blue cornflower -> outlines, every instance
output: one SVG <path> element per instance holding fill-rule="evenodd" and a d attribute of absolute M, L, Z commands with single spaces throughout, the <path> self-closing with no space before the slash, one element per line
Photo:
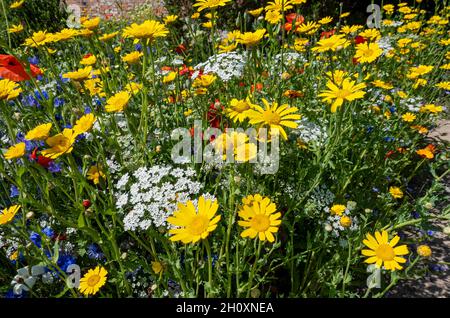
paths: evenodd
<path fill-rule="evenodd" d="M 18 197 L 20 193 L 19 192 L 18 188 L 16 186 L 12 185 L 10 189 L 10 196 L 11 198 Z"/>
<path fill-rule="evenodd" d="M 58 259 L 57 264 L 61 269 L 62 271 L 66 272 L 68 267 L 71 265 L 76 263 L 76 258 L 73 256 L 69 254 L 65 253 L 61 254 L 60 254 Z"/>
<path fill-rule="evenodd" d="M 394 137 L 386 136 L 388 137 L 384 137 L 384 141 L 388 142 L 392 142 L 396 140 L 395 139 Z"/>
<path fill-rule="evenodd" d="M 51 162 L 50 162 L 48 167 L 48 171 L 52 173 L 57 173 L 61 171 L 61 165 L 60 163 L 56 163 L 53 161 Z"/>
<path fill-rule="evenodd" d="M 87 249 L 87 254 L 90 259 L 99 260 L 103 259 L 105 257 L 99 245 L 95 243 L 91 244 L 90 244 Z"/>
<path fill-rule="evenodd" d="M 86 106 L 84 110 L 84 114 L 88 114 L 92 113 L 92 111 L 90 107 Z"/>
<path fill-rule="evenodd" d="M 411 214 L 414 219 L 416 219 L 420 218 L 420 214 L 416 211 L 412 211 Z"/>
<path fill-rule="evenodd" d="M 63 98 L 58 97 L 54 99 L 54 105 L 55 107 L 59 107 L 63 106 L 65 102 Z"/>
<path fill-rule="evenodd" d="M 42 231 L 47 237 L 52 238 L 54 236 L 55 232 L 49 227 L 47 227 L 42 230 Z"/>
<path fill-rule="evenodd" d="M 142 44 L 139 43 L 135 45 L 135 50 L 137 51 L 141 51 L 142 49 Z"/>
<path fill-rule="evenodd" d="M 34 232 L 33 231 L 30 235 L 29 239 L 31 240 L 33 244 L 34 244 L 39 248 L 41 248 L 41 237 L 38 233 Z"/>
<path fill-rule="evenodd" d="M 29 57 L 28 60 L 30 64 L 38 65 L 39 64 L 39 60 L 38 56 L 32 56 L 34 57 Z"/>
<path fill-rule="evenodd" d="M 374 127 L 372 126 L 368 126 L 366 130 L 367 133 L 372 133 L 374 129 Z"/>

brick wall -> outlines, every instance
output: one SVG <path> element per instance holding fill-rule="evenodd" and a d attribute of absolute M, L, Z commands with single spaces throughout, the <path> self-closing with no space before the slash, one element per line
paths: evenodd
<path fill-rule="evenodd" d="M 125 16 L 136 7 L 143 4 L 148 4 L 155 8 L 156 13 L 158 16 L 158 11 L 164 10 L 161 8 L 163 1 L 159 0 L 65 0 L 67 5 L 75 4 L 80 6 L 82 13 L 91 16 L 99 16 L 103 18 L 116 17 Z"/>

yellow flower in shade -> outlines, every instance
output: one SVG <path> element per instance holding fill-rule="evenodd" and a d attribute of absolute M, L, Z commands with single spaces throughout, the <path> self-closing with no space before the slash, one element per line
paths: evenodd
<path fill-rule="evenodd" d="M 16 9 L 21 8 L 25 1 L 26 0 L 19 0 L 21 1 L 16 1 L 11 4 L 10 7 L 12 9 Z"/>
<path fill-rule="evenodd" d="M 271 24 L 278 24 L 282 19 L 282 14 L 278 11 L 267 11 L 265 16 L 265 20 L 269 22 Z"/>
<path fill-rule="evenodd" d="M 236 43 L 227 44 L 229 43 L 228 42 L 224 43 L 223 41 L 223 43 L 219 45 L 219 53 L 223 53 L 230 52 L 236 49 L 238 44 Z"/>
<path fill-rule="evenodd" d="M 194 7 L 198 7 L 196 11 L 200 12 L 205 9 L 212 9 L 216 8 L 220 6 L 224 6 L 232 0 L 196 0 L 196 3 L 192 6 Z"/>
<path fill-rule="evenodd" d="M 294 5 L 296 5 L 303 4 L 307 2 L 307 0 L 290 0 L 290 3 Z"/>
<path fill-rule="evenodd" d="M 92 65 L 96 63 L 97 59 L 94 54 L 89 56 L 85 57 L 80 61 L 80 64 L 85 65 Z"/>
<path fill-rule="evenodd" d="M 195 79 L 192 86 L 195 88 L 200 87 L 207 87 L 214 83 L 214 82 L 217 78 L 215 75 L 211 74 L 204 74 L 196 78 Z"/>
<path fill-rule="evenodd" d="M 0 79 L 0 100 L 11 100 L 19 96 L 19 95 L 22 91 L 22 90 L 16 82 L 11 81 L 8 79 Z"/>
<path fill-rule="evenodd" d="M 316 46 L 311 49 L 313 50 L 311 51 L 323 53 L 321 52 L 334 51 L 344 48 L 349 45 L 349 42 L 345 39 L 344 35 L 334 35 L 330 37 L 322 39 L 318 41 Z"/>
<path fill-rule="evenodd" d="M 271 106 L 266 99 L 262 99 L 262 102 L 264 103 L 265 109 L 258 105 L 253 105 L 253 108 L 247 112 L 247 115 L 250 120 L 250 124 L 259 124 L 262 126 L 270 126 L 270 134 L 277 133 L 281 133 L 282 137 L 287 141 L 287 135 L 283 127 L 283 126 L 295 129 L 299 125 L 294 121 L 301 119 L 301 115 L 295 113 L 299 110 L 295 107 L 290 107 L 287 103 L 280 106 L 275 101 Z"/>
<path fill-rule="evenodd" d="M 229 118 L 233 120 L 235 122 L 243 122 L 247 117 L 247 116 L 246 112 L 252 108 L 253 104 L 251 103 L 249 98 L 248 97 L 244 100 L 233 99 L 230 101 L 230 105 L 226 110 L 226 112 Z"/>
<path fill-rule="evenodd" d="M 209 21 L 202 23 L 202 26 L 206 28 L 212 28 L 213 24 L 212 25 L 212 21 Z"/>
<path fill-rule="evenodd" d="M 164 266 L 161 262 L 157 261 L 152 261 L 151 264 L 152 269 L 155 274 L 159 274 L 163 272 L 164 268 Z"/>
<path fill-rule="evenodd" d="M 24 45 L 26 46 L 33 47 L 37 47 L 43 45 L 45 45 L 50 40 L 50 36 L 45 32 L 47 31 L 37 31 L 39 32 L 34 32 L 30 38 L 25 39 L 25 41 Z"/>
<path fill-rule="evenodd" d="M 187 204 L 178 203 L 178 210 L 174 212 L 173 216 L 167 217 L 167 222 L 172 225 L 179 228 L 171 229 L 168 232 L 174 236 L 169 237 L 171 241 L 180 241 L 185 244 L 191 243 L 195 243 L 202 239 L 206 239 L 210 233 L 217 228 L 217 223 L 222 219 L 220 215 L 215 216 L 218 209 L 218 204 L 216 200 L 205 199 L 202 195 L 198 201 L 198 205 L 196 208 L 191 200 L 186 203 Z"/>
<path fill-rule="evenodd" d="M 84 81 L 83 84 L 86 89 L 89 90 L 91 96 L 97 95 L 101 97 L 105 97 L 105 93 L 103 91 L 103 84 L 100 78 L 93 78 Z"/>
<path fill-rule="evenodd" d="M 329 16 L 328 16 L 326 17 L 325 17 L 318 21 L 319 24 L 324 25 L 328 24 L 332 22 L 333 18 Z"/>
<path fill-rule="evenodd" d="M 427 245 L 419 245 L 417 248 L 417 254 L 422 257 L 427 258 L 431 257 L 432 253 L 432 252 L 431 248 Z"/>
<path fill-rule="evenodd" d="M 125 86 L 126 91 L 130 92 L 132 94 L 137 94 L 143 87 L 143 85 L 139 83 L 133 82 L 131 82 Z"/>
<path fill-rule="evenodd" d="M 95 33 L 92 30 L 85 28 L 86 29 L 82 29 L 77 32 L 77 35 L 85 37 L 89 37 L 93 34 Z"/>
<path fill-rule="evenodd" d="M 352 220 L 349 216 L 345 216 L 345 215 L 341 217 L 339 221 L 340 225 L 345 228 L 349 228 L 352 224 Z"/>
<path fill-rule="evenodd" d="M 253 46 L 259 43 L 263 37 L 266 32 L 266 29 L 259 29 L 254 32 L 248 32 L 242 33 L 238 36 L 237 41 L 239 43 L 248 46 Z"/>
<path fill-rule="evenodd" d="M 138 51 L 134 51 L 130 53 L 129 53 L 122 57 L 122 61 L 123 61 L 130 64 L 135 64 L 139 62 L 140 57 L 144 56 L 143 55 L 143 53 Z"/>
<path fill-rule="evenodd" d="M 367 29 L 359 33 L 359 36 L 363 37 L 372 41 L 375 41 L 381 38 L 381 33 L 375 28 L 369 28 L 371 29 Z"/>
<path fill-rule="evenodd" d="M 82 81 L 90 77 L 91 75 L 92 70 L 92 66 L 86 66 L 88 67 L 78 69 L 77 71 L 69 72 L 62 75 L 64 79 L 65 78 L 71 79 L 77 81 Z"/>
<path fill-rule="evenodd" d="M 16 24 L 18 25 L 13 25 L 9 28 L 8 29 L 8 33 L 18 33 L 24 30 L 23 25 L 21 24 Z"/>
<path fill-rule="evenodd" d="M 125 91 L 123 91 L 117 93 L 113 96 L 108 99 L 107 102 L 105 109 L 108 112 L 120 112 L 124 110 L 128 104 L 129 100 L 131 96 L 130 96 L 129 92 Z"/>
<path fill-rule="evenodd" d="M 308 23 L 303 23 L 298 26 L 297 25 L 296 31 L 299 33 L 304 33 L 308 35 L 311 35 L 315 33 L 320 27 L 320 25 L 315 22 L 311 21 L 306 22 Z"/>
<path fill-rule="evenodd" d="M 443 107 L 441 106 L 437 106 L 433 104 L 427 104 L 425 105 L 420 107 L 419 112 L 424 113 L 439 113 L 443 111 Z"/>
<path fill-rule="evenodd" d="M 61 30 L 61 31 L 54 34 L 53 33 L 52 40 L 53 42 L 57 42 L 71 39 L 79 34 L 78 30 L 65 28 L 66 29 Z"/>
<path fill-rule="evenodd" d="M 98 265 L 95 269 L 90 269 L 80 280 L 80 284 L 79 288 L 80 292 L 87 296 L 90 295 L 95 295 L 106 282 L 108 273 L 106 269 Z"/>
<path fill-rule="evenodd" d="M 29 131 L 25 136 L 25 140 L 26 139 L 30 141 L 37 140 L 44 140 L 48 138 L 52 124 L 53 123 L 47 123 L 38 126 Z"/>
<path fill-rule="evenodd" d="M 82 22 L 83 27 L 90 30 L 93 30 L 97 28 L 101 20 L 99 17 L 94 17 L 96 18 L 86 20 Z"/>
<path fill-rule="evenodd" d="M 379 88 L 380 88 L 384 89 L 389 90 L 393 88 L 393 85 L 380 80 L 375 80 L 371 83 L 375 86 Z"/>
<path fill-rule="evenodd" d="M 398 199 L 402 198 L 404 196 L 403 192 L 400 188 L 395 186 L 391 186 L 389 189 L 389 192 L 393 198 Z"/>
<path fill-rule="evenodd" d="M 327 72 L 326 74 L 329 79 L 334 83 L 338 85 L 341 85 L 344 79 L 349 76 L 348 72 L 340 70 L 336 70 L 333 72 Z"/>
<path fill-rule="evenodd" d="M 192 14 L 191 17 L 193 19 L 198 19 L 200 17 L 200 13 L 198 12 L 196 12 Z"/>
<path fill-rule="evenodd" d="M 416 115 L 410 112 L 408 112 L 402 115 L 402 120 L 406 122 L 412 122 L 416 119 Z"/>
<path fill-rule="evenodd" d="M 393 13 L 394 11 L 394 7 L 395 9 L 394 5 L 390 4 L 386 4 L 388 5 L 384 5 L 383 8 L 386 12 L 389 15 Z"/>
<path fill-rule="evenodd" d="M 0 225 L 4 225 L 12 221 L 17 213 L 21 207 L 20 205 L 15 205 L 4 209 L 0 214 Z"/>
<path fill-rule="evenodd" d="M 43 156 L 51 159 L 55 159 L 64 154 L 72 152 L 73 148 L 73 144 L 77 136 L 73 129 L 65 128 L 63 132 L 51 137 L 47 138 L 46 142 L 51 148 L 44 150 L 41 152 Z"/>
<path fill-rule="evenodd" d="M 176 76 L 177 76 L 177 72 L 172 71 L 167 74 L 167 75 L 163 77 L 163 83 L 169 83 L 175 80 Z"/>
<path fill-rule="evenodd" d="M 256 17 L 260 16 L 262 12 L 265 9 L 263 8 L 260 8 L 256 9 L 248 11 L 249 14 L 256 18 Z"/>
<path fill-rule="evenodd" d="M 254 195 L 249 195 L 245 197 L 242 199 L 242 203 L 245 205 L 252 206 L 254 202 L 260 202 L 265 198 L 260 195 L 261 194 L 256 194 Z"/>
<path fill-rule="evenodd" d="M 383 51 L 378 45 L 377 43 L 372 43 L 364 42 L 366 43 L 361 43 L 356 46 L 356 52 L 354 58 L 355 58 L 361 63 L 371 63 L 377 59 L 378 57 L 382 55 Z"/>
<path fill-rule="evenodd" d="M 74 125 L 73 129 L 77 135 L 85 133 L 89 131 L 92 127 L 96 120 L 95 116 L 91 113 L 90 113 L 83 116 L 79 119 L 77 120 L 75 125 Z"/>
<path fill-rule="evenodd" d="M 420 65 L 416 67 L 411 67 L 407 76 L 410 79 L 414 79 L 420 76 L 426 75 L 427 74 L 433 70 L 434 66 L 422 65 Z"/>
<path fill-rule="evenodd" d="M 346 206 L 344 205 L 338 204 L 334 204 L 330 209 L 330 213 L 334 215 L 342 216 L 343 212 L 346 210 Z"/>
<path fill-rule="evenodd" d="M 169 24 L 175 22 L 178 18 L 178 16 L 176 15 L 169 15 L 167 16 L 163 19 L 163 20 L 165 24 Z"/>
<path fill-rule="evenodd" d="M 346 25 L 341 28 L 340 32 L 346 34 L 350 34 L 355 33 L 359 31 L 359 29 L 364 28 L 360 25 L 356 25 L 348 26 Z"/>
<path fill-rule="evenodd" d="M 155 40 L 156 38 L 161 37 L 166 37 L 169 32 L 165 25 L 157 21 L 153 20 L 145 20 L 142 24 L 138 24 L 134 23 L 130 26 L 126 27 L 123 32 L 124 37 L 130 37 L 140 39 L 147 39 L 151 42 Z"/>
<path fill-rule="evenodd" d="M 240 234 L 243 238 L 247 237 L 254 238 L 258 237 L 260 241 L 265 241 L 274 242 L 275 240 L 273 233 L 277 233 L 281 222 L 280 218 L 282 213 L 276 211 L 277 209 L 276 205 L 269 198 L 265 197 L 258 201 L 253 201 L 251 205 L 244 205 L 238 213 L 239 217 L 243 220 L 238 220 L 238 224 L 246 229 Z"/>
<path fill-rule="evenodd" d="M 290 0 L 275 0 L 273 1 L 268 3 L 265 8 L 266 11 L 277 11 L 281 12 L 282 11 L 286 11 L 293 8 L 293 7 Z"/>
<path fill-rule="evenodd" d="M 305 52 L 306 50 L 306 46 L 309 42 L 309 40 L 304 38 L 296 38 L 294 41 L 294 49 L 299 52 Z"/>
<path fill-rule="evenodd" d="M 446 70 L 450 70 L 450 63 L 446 63 L 448 64 L 442 64 L 444 65 L 440 66 L 440 68 Z"/>
<path fill-rule="evenodd" d="M 10 160 L 20 158 L 25 154 L 26 148 L 26 144 L 23 142 L 21 142 L 10 147 L 4 154 L 5 159 Z"/>
<path fill-rule="evenodd" d="M 333 81 L 328 81 L 327 86 L 329 90 L 322 91 L 318 96 L 323 98 L 323 101 L 327 102 L 332 104 L 331 108 L 331 112 L 336 112 L 337 108 L 341 106 L 344 101 L 351 101 L 363 98 L 366 92 L 362 90 L 367 86 L 363 83 L 357 84 L 349 78 L 345 78 L 339 86 L 332 82 Z"/>
<path fill-rule="evenodd" d="M 345 12 L 343 13 L 342 13 L 339 17 L 343 19 L 349 16 L 350 16 L 350 12 Z"/>
<path fill-rule="evenodd" d="M 104 34 L 101 36 L 99 38 L 100 41 L 107 41 L 113 38 L 117 35 L 118 35 L 119 32 L 117 31 L 115 32 Z"/>
<path fill-rule="evenodd" d="M 99 184 L 100 182 L 100 178 L 105 179 L 106 177 L 102 170 L 101 169 L 98 165 L 94 165 L 90 167 L 87 173 L 87 179 L 93 181 L 95 185 Z"/>
<path fill-rule="evenodd" d="M 437 87 L 444 90 L 450 90 L 450 81 L 444 81 L 446 82 L 441 82 L 435 85 Z"/>
<path fill-rule="evenodd" d="M 365 263 L 371 264 L 375 263 L 376 267 L 380 268 L 382 265 L 387 270 L 393 271 L 402 269 L 401 264 L 406 262 L 405 258 L 400 256 L 409 254 L 408 249 L 406 245 L 396 246 L 400 239 L 397 235 L 389 242 L 388 232 L 384 231 L 380 232 L 376 231 L 374 238 L 369 232 L 363 242 L 369 249 L 363 249 L 361 254 L 370 258 L 365 260 Z"/>

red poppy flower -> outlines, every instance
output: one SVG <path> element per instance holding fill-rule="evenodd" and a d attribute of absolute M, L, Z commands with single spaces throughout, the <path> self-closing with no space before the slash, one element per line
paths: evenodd
<path fill-rule="evenodd" d="M 18 59 L 11 55 L 0 55 L 0 78 L 8 79 L 16 82 L 29 80 L 31 78 L 27 72 L 24 67 Z M 35 77 L 42 74 L 42 71 L 36 66 L 30 63 L 30 72 L 33 77 Z"/>
<path fill-rule="evenodd" d="M 357 45 L 363 43 L 365 43 L 367 41 L 364 37 L 360 36 L 356 36 L 355 39 L 355 44 Z"/>
<path fill-rule="evenodd" d="M 261 83 L 257 83 L 256 86 L 256 90 L 261 91 L 263 88 L 263 84 Z M 254 92 L 255 88 L 254 85 L 251 85 L 251 92 Z"/>
<path fill-rule="evenodd" d="M 175 50 L 177 54 L 182 54 L 186 49 L 187 48 L 183 45 L 185 44 L 181 44 L 177 46 Z"/>
<path fill-rule="evenodd" d="M 179 71 L 179 75 L 182 76 L 186 74 L 189 76 L 187 77 L 191 77 L 194 72 L 194 71 L 192 67 L 188 67 L 185 65 L 183 65 L 181 69 Z"/>
<path fill-rule="evenodd" d="M 330 31 L 323 31 L 321 34 L 320 39 L 327 38 L 328 38 L 335 34 L 336 30 L 334 29 Z"/>
<path fill-rule="evenodd" d="M 220 104 L 220 100 L 216 100 L 215 102 L 211 104 L 209 110 L 207 114 L 207 118 L 210 125 L 210 127 L 217 128 L 219 128 L 222 120 L 221 112 L 224 111 L 224 106 Z"/>
<path fill-rule="evenodd" d="M 39 155 L 38 157 L 37 152 L 37 148 L 35 148 L 32 153 L 31 152 L 30 158 L 40 165 L 45 168 L 48 168 L 50 164 L 53 160 L 49 158 Z"/>
<path fill-rule="evenodd" d="M 295 13 L 291 13 L 287 15 L 286 14 L 286 19 L 287 23 L 285 23 L 285 27 L 284 25 L 286 31 L 291 31 L 293 27 L 294 23 L 297 26 L 301 24 L 305 21 L 304 17 Z"/>

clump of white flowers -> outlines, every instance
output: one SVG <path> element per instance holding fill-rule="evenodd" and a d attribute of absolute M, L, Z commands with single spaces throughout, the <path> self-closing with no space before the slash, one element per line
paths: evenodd
<path fill-rule="evenodd" d="M 195 66 L 194 69 L 197 71 L 193 73 L 192 78 L 193 80 L 197 77 L 199 73 L 198 71 L 202 70 L 206 74 L 213 73 L 219 77 L 223 82 L 227 82 L 233 78 L 240 78 L 243 74 L 245 65 L 247 60 L 247 56 L 245 53 L 241 54 L 234 52 L 225 53 L 217 54 L 212 56 L 206 61 Z"/>
<path fill-rule="evenodd" d="M 348 231 L 352 231 L 356 230 L 358 225 L 358 221 L 356 216 L 351 216 L 351 211 L 355 209 L 357 204 L 353 201 L 348 201 L 345 209 L 341 215 L 333 214 L 329 215 L 325 224 L 325 230 L 331 232 L 334 237 L 339 237 L 342 232 Z M 330 214 L 330 210 L 327 206 L 324 210 Z"/>
<path fill-rule="evenodd" d="M 315 145 L 320 147 L 324 146 L 328 138 L 328 135 L 325 127 L 323 127 L 315 123 L 310 121 L 305 117 L 304 117 L 298 121 L 297 120 L 298 125 L 296 129 L 292 131 L 292 134 L 302 142 L 309 145 L 315 144 Z"/>
<path fill-rule="evenodd" d="M 168 227 L 166 220 L 177 208 L 177 202 L 185 203 L 189 200 L 199 197 L 202 186 L 200 182 L 195 181 L 196 174 L 194 170 L 189 168 L 185 169 L 177 168 L 170 166 L 157 165 L 152 167 L 141 167 L 130 173 L 125 173 L 117 182 L 115 188 L 116 208 L 125 214 L 123 221 L 125 230 L 129 231 L 146 230 L 151 226 L 160 227 Z"/>
<path fill-rule="evenodd" d="M 283 54 L 279 54 L 275 55 L 273 59 L 270 62 L 269 69 L 272 74 L 277 73 L 280 77 L 284 71 L 288 71 L 303 64 L 308 62 L 304 55 L 294 52 L 284 52 Z"/>

